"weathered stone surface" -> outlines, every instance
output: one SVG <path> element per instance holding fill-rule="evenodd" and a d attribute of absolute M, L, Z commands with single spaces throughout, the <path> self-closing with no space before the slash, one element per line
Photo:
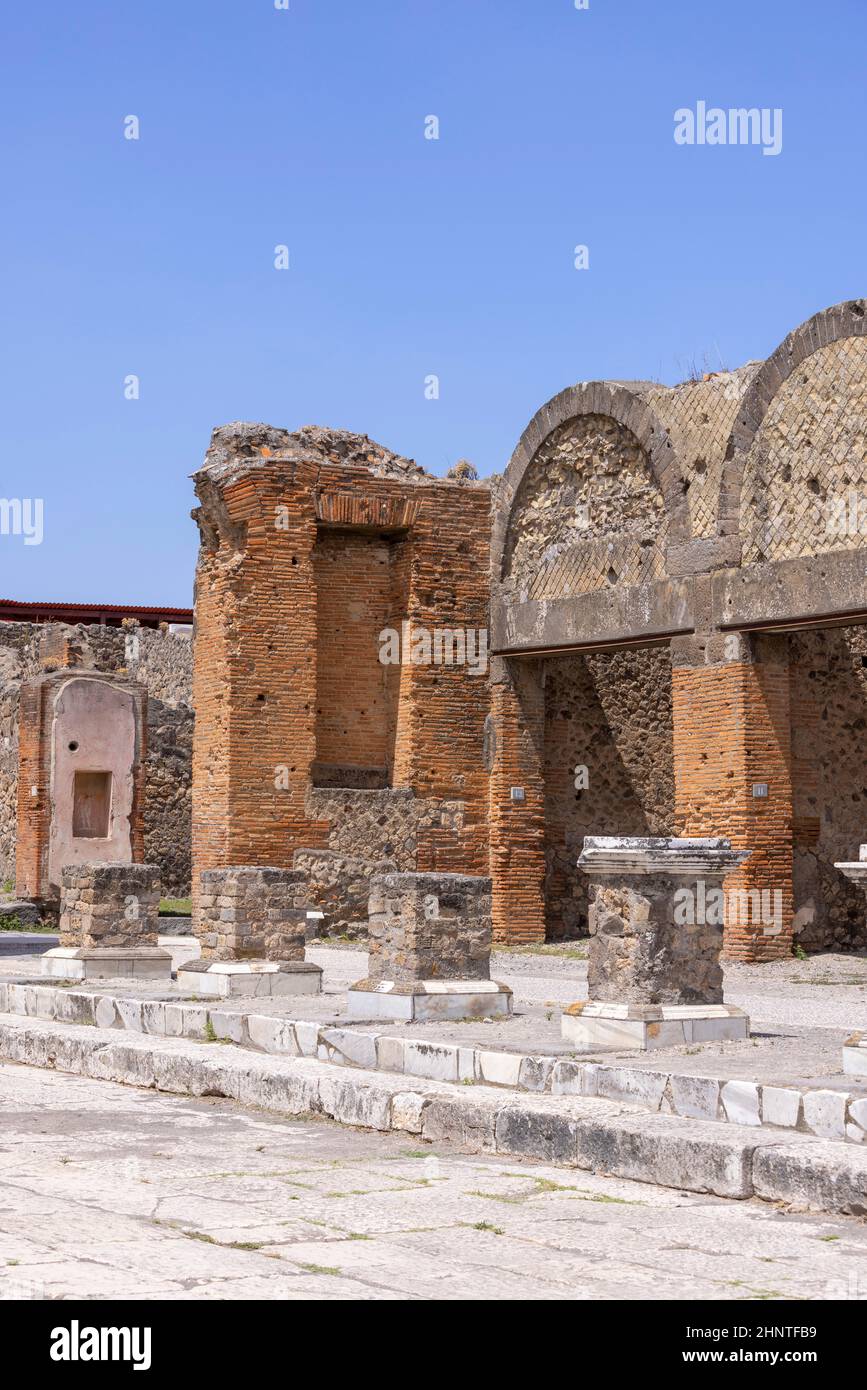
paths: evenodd
<path fill-rule="evenodd" d="M 265 866 L 235 866 L 203 870 L 201 876 L 201 889 L 194 925 L 202 946 L 203 961 L 241 961 L 257 959 L 276 962 L 304 961 L 305 948 L 306 908 L 297 901 L 305 879 L 299 871 Z"/>
<path fill-rule="evenodd" d="M 61 884 L 60 946 L 68 948 L 156 947 L 159 927 L 159 906 L 161 891 L 159 869 L 157 865 L 116 863 L 88 863 L 63 867 Z"/>
<path fill-rule="evenodd" d="M 413 980 L 489 980 L 491 940 L 491 887 L 489 879 L 457 874 L 396 874 L 374 879 L 371 892 L 369 977 L 372 982 L 387 979 L 405 982 Z"/>

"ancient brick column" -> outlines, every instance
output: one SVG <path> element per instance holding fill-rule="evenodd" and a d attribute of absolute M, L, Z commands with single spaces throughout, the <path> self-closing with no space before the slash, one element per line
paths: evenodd
<path fill-rule="evenodd" d="M 66 865 L 61 873 L 60 946 L 41 956 L 42 974 L 76 979 L 112 976 L 165 979 L 171 977 L 172 959 L 169 952 L 158 947 L 160 884 L 160 870 L 155 864 L 91 863 Z"/>
<path fill-rule="evenodd" d="M 540 663 L 534 660 L 508 661 L 498 657 L 492 664 L 489 816 L 490 820 L 490 870 L 493 886 L 493 938 L 499 943 L 522 944 L 545 941 L 545 812 L 543 758 L 545 707 Z"/>
<path fill-rule="evenodd" d="M 748 1035 L 748 1020 L 741 1010 L 724 1005 L 720 959 L 725 911 L 722 884 L 725 876 L 744 862 L 746 854 L 733 852 L 727 840 L 650 837 L 587 837 L 578 863 L 590 881 L 588 985 L 589 1002 L 576 1004 L 563 1012 L 562 1036 L 580 1048 L 619 1047 L 651 1048 L 713 1040 L 730 1040 Z"/>
<path fill-rule="evenodd" d="M 321 985 L 322 968 L 305 960 L 306 908 L 297 904 L 306 879 L 301 871 L 268 866 L 232 866 L 202 870 L 196 927 L 202 953 L 200 957 L 183 963 L 178 970 L 178 981 L 197 993 L 258 995 L 319 992 Z"/>
<path fill-rule="evenodd" d="M 400 873 L 374 877 L 369 904 L 369 976 L 352 987 L 347 995 L 347 1014 L 354 1018 L 388 1017 L 409 1020 L 474 1017 L 508 1014 L 511 1006 L 511 990 L 490 980 L 491 922 L 491 879 L 469 875 Z"/>
<path fill-rule="evenodd" d="M 726 924 L 724 952 L 729 958 L 759 962 L 792 954 L 792 859 L 793 825 L 788 654 L 786 637 L 716 634 L 704 645 L 691 638 L 672 642 L 675 800 L 677 833 L 689 836 L 725 836 L 735 848 L 749 851 L 749 858 L 726 885 L 732 910 Z"/>

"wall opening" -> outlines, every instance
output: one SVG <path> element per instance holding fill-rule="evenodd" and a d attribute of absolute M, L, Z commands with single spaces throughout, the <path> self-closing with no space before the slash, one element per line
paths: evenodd
<path fill-rule="evenodd" d="M 109 838 L 112 778 L 111 772 L 93 771 L 76 771 L 74 775 L 73 794 L 73 837 L 77 839 L 92 839 Z"/>

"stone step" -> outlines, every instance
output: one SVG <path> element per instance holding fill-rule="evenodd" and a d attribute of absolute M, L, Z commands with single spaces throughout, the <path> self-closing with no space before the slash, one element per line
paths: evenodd
<path fill-rule="evenodd" d="M 602 1099 L 645 1111 L 723 1124 L 767 1128 L 778 1134 L 799 1133 L 867 1146 L 867 1081 L 853 1075 L 809 1081 L 781 1078 L 774 1084 L 729 1076 L 709 1077 L 641 1066 L 444 1043 L 256 1012 L 123 995 L 106 991 L 76 990 L 51 985 L 0 982 L 0 1013 L 115 1029 L 152 1036 L 221 1041 L 274 1056 L 302 1057 L 340 1067 L 359 1068 L 422 1080 L 501 1087 L 521 1093 Z"/>
<path fill-rule="evenodd" d="M 506 1154 L 689 1191 L 741 1199 L 757 1197 L 803 1209 L 858 1215 L 867 1214 L 867 1150 L 802 1135 L 783 1137 L 737 1125 L 728 1126 L 671 1116 L 640 1114 L 612 1101 L 572 1097 L 504 1095 L 501 1089 L 480 1085 L 471 1090 L 437 1081 L 413 1081 L 366 1070 L 353 1071 L 302 1057 L 253 1056 L 241 1050 L 171 1038 L 158 1039 L 96 1027 L 87 1029 L 0 1013 L 0 1056 L 16 1062 L 180 1095 L 224 1097 L 274 1114 L 319 1116 L 352 1126 L 419 1135 L 423 1141 L 452 1143 L 467 1151 Z"/>

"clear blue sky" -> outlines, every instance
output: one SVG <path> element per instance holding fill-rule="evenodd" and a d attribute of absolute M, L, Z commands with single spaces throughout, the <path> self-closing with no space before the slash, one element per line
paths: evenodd
<path fill-rule="evenodd" d="M 667 381 L 767 354 L 793 325 L 829 303 L 865 293 L 866 0 L 595 0 L 582 12 L 569 0 L 290 0 L 287 12 L 264 0 L 42 0 L 6 6 L 2 27 L 2 388 L 0 497 L 44 497 L 44 543 L 0 535 L 0 597 L 189 604 L 196 547 L 190 480 L 216 424 L 240 418 L 293 427 L 312 422 L 362 431 L 438 473 L 465 455 L 485 474 L 502 468 L 530 415 L 567 383 L 594 377 L 652 377 Z M 767 158 L 758 147 L 680 147 L 673 142 L 674 109 L 696 104 L 783 108 L 783 153 Z M 573 269 L 573 246 L 589 245 L 590 270 Z M 273 269 L 275 244 L 290 246 L 290 270 Z M 424 377 L 440 376 L 440 400 L 424 400 Z M 123 139 L 124 116 L 140 118 L 139 141 Z M 140 400 L 124 400 L 126 375 L 140 376 Z M 439 116 L 440 140 L 424 140 L 424 117 Z"/>

